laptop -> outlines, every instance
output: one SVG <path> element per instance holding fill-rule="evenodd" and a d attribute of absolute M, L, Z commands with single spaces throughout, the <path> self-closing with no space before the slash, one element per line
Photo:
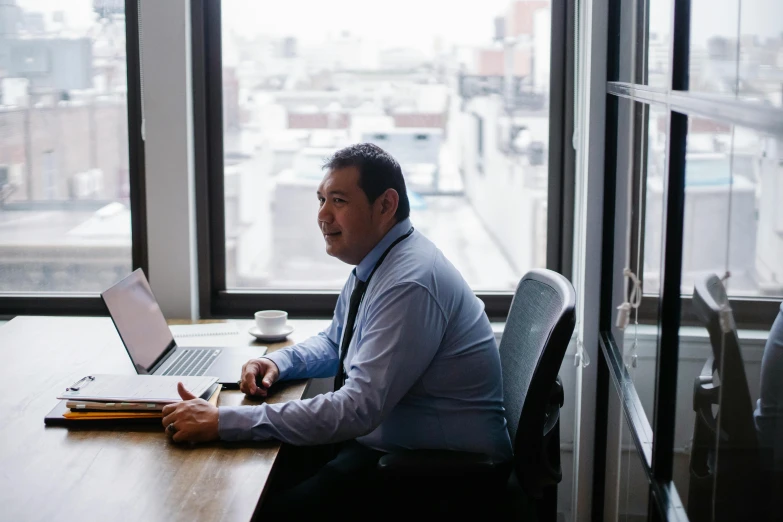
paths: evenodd
<path fill-rule="evenodd" d="M 243 364 L 266 353 L 266 347 L 260 346 L 216 347 L 181 347 L 177 345 L 141 268 L 131 274 L 105 291 L 101 295 L 121 339 L 131 359 L 138 374 L 187 376 L 192 375 L 205 375 L 218 377 L 218 382 L 228 387 L 237 388 Z"/>

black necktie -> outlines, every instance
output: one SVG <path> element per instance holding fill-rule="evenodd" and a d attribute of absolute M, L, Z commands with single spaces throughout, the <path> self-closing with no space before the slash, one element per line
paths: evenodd
<path fill-rule="evenodd" d="M 355 287 L 350 297 L 348 316 L 346 322 L 340 349 L 339 366 L 336 373 L 334 383 L 334 392 L 338 390 L 344 385 L 346 378 L 344 363 L 350 343 L 353 337 L 355 321 L 357 316 L 359 307 L 370 280 L 391 250 L 399 243 L 409 237 L 414 231 L 412 226 L 409 231 L 404 235 L 398 238 L 385 250 L 376 263 L 372 271 L 366 281 L 361 281 L 355 274 L 356 282 Z"/>
<path fill-rule="evenodd" d="M 344 368 L 344 363 L 347 352 L 353 336 L 355 322 L 361 300 L 367 286 L 367 282 L 362 281 L 357 278 L 355 287 L 351 295 L 349 306 L 349 310 L 341 345 L 338 370 L 334 382 L 334 391 L 339 390 L 345 382 L 346 376 Z"/>

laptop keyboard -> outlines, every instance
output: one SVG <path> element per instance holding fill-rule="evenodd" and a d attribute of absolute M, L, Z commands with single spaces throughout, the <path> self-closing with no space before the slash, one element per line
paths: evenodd
<path fill-rule="evenodd" d="M 202 350 L 182 350 L 180 354 L 173 364 L 163 372 L 163 375 L 197 376 L 204 375 L 206 371 L 211 365 L 220 352 L 220 349 L 206 349 Z"/>

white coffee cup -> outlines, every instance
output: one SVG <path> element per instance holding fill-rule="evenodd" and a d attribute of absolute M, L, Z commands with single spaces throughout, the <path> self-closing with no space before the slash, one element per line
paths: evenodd
<path fill-rule="evenodd" d="M 265 310 L 263 311 L 259 311 L 254 314 L 257 327 L 262 334 L 269 335 L 274 335 L 284 333 L 287 323 L 287 312 L 279 310 Z"/>

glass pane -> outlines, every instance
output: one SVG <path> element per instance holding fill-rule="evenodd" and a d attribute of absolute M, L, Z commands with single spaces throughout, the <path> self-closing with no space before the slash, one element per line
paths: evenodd
<path fill-rule="evenodd" d="M 767 104 L 778 107 L 783 107 L 783 48 L 783 3 L 779 0 L 742 0 L 740 7 L 739 71 L 738 97 L 742 99 Z"/>
<path fill-rule="evenodd" d="M 734 99 L 737 87 L 737 61 L 738 19 L 740 12 L 740 0 L 691 0 L 690 50 L 689 57 L 689 91 L 713 93 Z"/>
<path fill-rule="evenodd" d="M 512 290 L 525 271 L 545 265 L 547 216 L 550 1 L 496 1 L 468 3 L 456 10 L 448 0 L 406 1 L 374 6 L 372 10 L 356 0 L 343 0 L 327 4 L 313 0 L 299 0 L 274 5 L 248 0 L 222 1 L 223 103 L 224 118 L 227 286 L 231 288 L 332 290 L 340 288 L 351 268 L 326 255 L 316 220 L 316 189 L 324 173 L 321 168 L 325 158 L 340 148 L 356 142 L 374 142 L 394 156 L 402 165 L 411 200 L 413 224 L 437 245 L 476 290 Z"/>
<path fill-rule="evenodd" d="M 783 139 L 764 135 L 747 128 L 735 127 L 732 148 L 732 219 L 728 246 L 730 253 L 728 270 L 738 278 L 733 278 L 728 290 L 730 296 L 748 296 L 783 297 L 783 209 L 780 204 L 783 199 Z"/>
<path fill-rule="evenodd" d="M 767 394 L 760 390 L 763 376 L 775 373 L 774 382 L 779 380 L 777 349 L 771 348 L 772 358 L 764 352 L 765 333 L 737 330 L 728 296 L 763 294 L 783 295 L 778 285 L 762 284 L 759 257 L 763 241 L 769 241 L 769 248 L 778 248 L 781 239 L 770 234 L 760 241 L 761 222 L 773 212 L 765 201 L 765 191 L 774 191 L 774 182 L 761 188 L 765 174 L 770 180 L 780 177 L 780 165 L 773 141 L 745 129 L 710 120 L 690 118 L 686 160 L 686 190 L 682 287 L 683 293 L 692 294 L 693 315 L 700 327 L 681 327 L 675 436 L 675 482 L 692 521 L 753 520 L 766 520 L 770 512 L 766 506 L 778 496 L 771 496 L 772 446 L 764 447 L 759 428 L 775 427 L 779 415 L 777 385 L 767 386 Z M 775 259 L 773 269 L 780 273 L 780 260 Z M 754 405 L 759 407 L 759 417 L 754 420 Z M 761 395 L 767 402 L 756 403 Z"/>
<path fill-rule="evenodd" d="M 119 1 L 63 2 L 59 0 L 19 0 L 0 6 L 0 292 L 100 292 L 131 271 L 126 63 L 124 3 Z"/>
<path fill-rule="evenodd" d="M 663 258 L 665 205 L 665 181 L 668 168 L 667 147 L 669 128 L 669 112 L 653 106 L 650 111 L 648 122 L 648 142 L 646 162 L 647 168 L 647 177 L 645 183 L 646 190 L 644 216 L 643 285 L 645 294 L 656 295 L 660 293 L 660 281 Z"/>
<path fill-rule="evenodd" d="M 616 44 L 617 48 L 618 76 L 616 81 L 634 83 L 643 83 L 643 79 L 636 72 L 640 70 L 641 62 L 640 54 L 643 49 L 639 42 L 644 42 L 639 22 L 644 20 L 644 13 L 640 11 L 641 2 L 637 0 L 618 0 L 619 8 L 619 40 Z"/>
<path fill-rule="evenodd" d="M 643 464 L 646 457 L 637 450 L 632 432 L 623 408 L 624 398 L 611 383 L 607 405 L 606 470 L 604 488 L 604 522 L 626 521 L 641 522 L 647 520 L 649 487 Z M 645 433 L 650 430 L 650 426 L 639 426 Z M 646 439 L 646 434 L 636 434 L 642 439 Z"/>
<path fill-rule="evenodd" d="M 623 522 L 644 522 L 648 520 L 649 485 L 642 462 L 643 456 L 638 452 L 631 435 L 631 427 L 623 415 L 621 426 L 621 451 L 619 463 L 618 515 L 616 520 Z"/>
<path fill-rule="evenodd" d="M 658 88 L 670 89 L 670 70 L 672 0 L 619 0 L 619 39 L 616 43 L 617 49 L 618 74 L 617 81 L 648 85 Z"/>
<path fill-rule="evenodd" d="M 693 289 L 695 317 L 702 327 L 681 327 L 674 453 L 674 481 L 691 521 L 776 520 L 783 506 L 779 495 L 783 474 L 782 457 L 783 397 L 780 393 L 779 376 L 782 370 L 779 354 L 783 345 L 783 330 L 770 335 L 765 331 L 738 330 L 733 320 L 730 304 L 725 297 L 725 288 L 731 286 L 730 278 L 723 281 L 716 274 L 699 277 Z M 783 326 L 782 314 L 777 326 Z"/>
<path fill-rule="evenodd" d="M 621 100 L 619 106 L 618 151 L 617 212 L 615 237 L 618 242 L 622 237 L 626 245 L 623 259 L 615 261 L 615 291 L 616 307 L 625 301 L 630 305 L 641 303 L 631 299 L 634 287 L 633 277 L 620 277 L 626 267 L 640 281 L 640 287 L 635 294 L 642 292 L 649 299 L 658 297 L 662 248 L 663 199 L 664 159 L 668 130 L 668 113 L 657 107 Z M 631 307 L 628 312 L 625 331 L 615 331 L 615 338 L 622 348 L 623 360 L 635 387 L 649 423 L 653 423 L 658 336 L 656 325 L 639 324 L 637 309 Z"/>
<path fill-rule="evenodd" d="M 781 47 L 783 43 L 783 4 L 777 0 L 692 0 L 692 10 L 690 64 L 690 91 L 713 93 L 730 98 L 738 97 L 742 99 L 778 107 L 783 106 L 783 90 L 780 83 L 783 78 L 783 62 L 781 58 Z"/>
<path fill-rule="evenodd" d="M 655 88 L 671 89 L 671 78 L 670 69 L 672 37 L 671 30 L 673 1 L 669 0 L 647 0 L 648 32 L 647 55 L 646 59 L 647 69 L 647 84 Z"/>
<path fill-rule="evenodd" d="M 782 397 L 778 391 L 781 366 L 779 354 L 781 339 L 771 341 L 773 345 L 768 353 L 762 351 L 765 331 L 759 336 L 736 329 L 724 288 L 732 286 L 730 278 L 723 282 L 714 274 L 701 279 L 704 291 L 699 290 L 699 280 L 694 289 L 695 314 L 705 326 L 707 334 L 701 333 L 701 342 L 691 341 L 703 356 L 699 375 L 686 384 L 692 390 L 692 397 L 684 397 L 694 411 L 688 480 L 688 512 L 690 520 L 696 522 L 700 520 L 723 521 L 744 519 L 765 521 L 778 520 L 780 512 L 769 509 L 774 503 L 780 508 L 780 490 L 773 489 L 772 474 L 775 470 L 774 451 L 779 444 L 780 426 Z M 680 367 L 688 367 L 693 371 L 699 364 L 681 358 Z M 769 378 L 774 373 L 774 381 L 764 380 L 765 387 L 760 389 L 760 376 Z M 754 420 L 754 405 L 758 408 Z"/>
<path fill-rule="evenodd" d="M 718 273 L 722 276 L 727 269 L 731 274 L 731 283 L 728 288 L 729 295 L 739 297 L 768 296 L 783 297 L 783 215 L 779 203 L 783 198 L 783 159 L 780 140 L 749 129 L 701 118 L 690 118 L 689 123 L 686 162 L 686 204 L 685 211 L 682 290 L 684 294 L 692 293 L 694 280 L 706 273 Z M 652 195 L 662 193 L 663 179 L 655 181 L 651 172 L 648 184 L 645 266 L 645 292 L 657 291 L 659 284 L 660 255 L 651 242 L 660 245 L 662 221 L 652 217 L 662 212 L 663 199 Z M 650 163 L 665 164 L 665 148 L 657 154 L 650 150 Z M 728 266 L 723 266 L 728 255 Z"/>

